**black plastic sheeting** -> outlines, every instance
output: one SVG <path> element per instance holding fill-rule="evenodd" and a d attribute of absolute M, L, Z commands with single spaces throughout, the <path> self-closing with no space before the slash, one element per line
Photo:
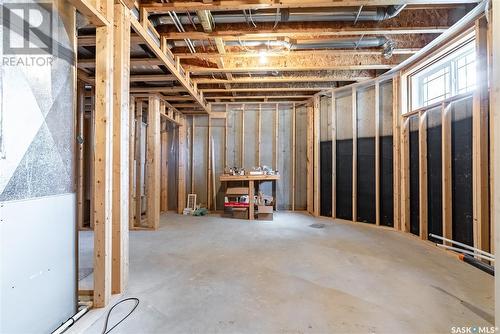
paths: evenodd
<path fill-rule="evenodd" d="M 375 178 L 375 141 L 373 137 L 366 138 L 358 138 L 357 141 L 357 222 L 375 223 L 376 219 Z"/>
<path fill-rule="evenodd" d="M 323 216 L 331 217 L 332 213 L 332 141 L 325 141 L 320 143 L 320 209 L 320 215 Z"/>
<path fill-rule="evenodd" d="M 427 196 L 428 206 L 428 233 L 442 236 L 443 231 L 442 216 L 442 146 L 441 107 L 427 111 L 427 186 L 428 192 Z M 438 243 L 443 243 L 438 239 L 429 237 L 429 240 Z"/>
<path fill-rule="evenodd" d="M 352 139 L 336 140 L 336 217 L 341 219 L 352 220 L 352 163 L 353 143 Z"/>
<path fill-rule="evenodd" d="M 453 240 L 458 241 L 473 246 L 473 218 L 472 179 L 472 97 L 452 103 L 451 109 L 452 114 L 451 131 L 452 169 L 452 228 Z"/>
<path fill-rule="evenodd" d="M 393 136 L 382 136 L 380 139 L 380 224 L 386 226 L 394 226 L 393 185 Z"/>
<path fill-rule="evenodd" d="M 413 116 L 409 118 L 409 158 L 410 164 L 409 168 L 410 194 L 410 231 L 412 234 L 419 235 L 420 230 L 419 225 L 419 156 L 419 139 L 418 124 L 419 120 L 418 116 Z"/>

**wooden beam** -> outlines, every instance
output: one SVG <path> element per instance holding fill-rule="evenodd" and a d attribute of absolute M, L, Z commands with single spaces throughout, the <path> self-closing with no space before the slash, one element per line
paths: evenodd
<path fill-rule="evenodd" d="M 410 232 L 410 175 L 409 140 L 409 119 L 405 117 L 401 131 L 401 198 L 401 230 L 404 232 Z"/>
<path fill-rule="evenodd" d="M 287 64 L 277 66 L 273 66 L 265 65 L 267 66 L 237 67 L 214 68 L 197 66 L 187 65 L 186 70 L 195 75 L 200 74 L 225 73 L 229 72 L 236 73 L 258 72 L 287 71 L 312 71 L 335 70 L 390 70 L 398 64 L 393 63 L 384 64 L 385 61 L 380 60 L 371 63 L 361 64 L 356 64 L 352 63 L 347 65 L 339 65 L 339 63 L 335 61 L 324 65 L 303 65 L 308 63 L 304 63 L 300 65 L 296 65 L 292 66 Z"/>
<path fill-rule="evenodd" d="M 336 144 L 337 124 L 336 120 L 337 116 L 336 103 L 336 98 L 334 90 L 332 88 L 331 99 L 331 115 L 332 123 L 331 127 L 332 147 L 332 202 L 332 218 L 336 219 L 336 204 L 337 200 L 336 191 Z"/>
<path fill-rule="evenodd" d="M 142 197 L 143 181 L 141 176 L 142 170 L 142 160 L 141 162 L 142 150 L 141 139 L 143 135 L 142 130 L 143 101 L 137 101 L 136 110 L 136 116 L 135 127 L 136 131 L 135 140 L 135 157 L 136 161 L 135 176 L 135 222 L 132 227 L 141 227 L 142 209 Z"/>
<path fill-rule="evenodd" d="M 380 196 L 380 134 L 380 85 L 379 81 L 376 81 L 375 86 L 375 103 L 374 107 L 375 113 L 375 222 L 378 227 L 380 224 L 380 203 L 381 205 Z"/>
<path fill-rule="evenodd" d="M 130 93 L 147 93 L 154 94 L 161 93 L 168 94 L 173 93 L 186 92 L 186 88 L 179 86 L 170 86 L 166 87 L 134 87 L 130 88 Z"/>
<path fill-rule="evenodd" d="M 161 48 L 139 22 L 132 16 L 131 23 L 132 27 L 135 32 L 141 36 L 148 46 L 157 57 L 162 61 L 162 65 L 166 66 L 169 71 L 176 77 L 181 85 L 186 88 L 189 93 L 194 99 L 197 102 L 204 108 L 207 113 L 210 112 L 203 98 L 202 94 L 200 94 L 195 90 L 194 86 L 189 77 L 181 67 L 176 65 L 172 56 L 165 53 L 168 49 L 164 48 Z"/>
<path fill-rule="evenodd" d="M 165 128 L 161 133 L 161 178 L 160 182 L 161 186 L 160 193 L 160 212 L 168 212 L 168 132 Z"/>
<path fill-rule="evenodd" d="M 113 57 L 113 30 L 110 24 L 96 27 L 96 68 L 94 138 L 93 163 L 94 173 L 92 198 L 93 206 L 94 244 L 94 306 L 98 308 L 106 306 L 111 296 L 112 262 L 112 246 L 111 242 L 112 226 L 111 216 L 112 212 L 112 159 L 112 123 Z M 113 1 L 106 0 L 105 4 L 108 11 L 107 15 L 113 15 Z"/>
<path fill-rule="evenodd" d="M 135 205 L 135 193 L 134 188 L 135 172 L 135 154 L 136 150 L 135 137 L 136 130 L 135 125 L 135 99 L 132 95 L 129 98 L 129 156 L 129 186 L 130 190 L 129 195 L 129 231 L 134 227 Z"/>
<path fill-rule="evenodd" d="M 250 83 L 283 83 L 304 82 L 308 83 L 313 82 L 322 82 L 345 81 L 364 81 L 373 78 L 373 74 L 369 71 L 337 71 L 338 74 L 329 75 L 303 76 L 263 77 L 241 77 L 230 79 L 196 78 L 194 76 L 193 81 L 198 84 L 227 84 Z"/>
<path fill-rule="evenodd" d="M 272 87 L 274 88 L 266 87 L 262 87 L 240 88 L 232 88 L 228 89 L 222 88 L 201 88 L 198 90 L 208 93 L 212 93 L 235 92 L 309 92 L 307 91 L 317 92 L 332 88 L 324 86 L 322 87 Z M 155 90 L 161 91 L 161 88 L 155 88 Z"/>
<path fill-rule="evenodd" d="M 307 140 L 306 163 L 306 175 L 307 179 L 306 183 L 307 199 L 307 209 L 308 213 L 313 214 L 314 212 L 314 199 L 313 190 L 314 182 L 314 167 L 313 162 L 314 156 L 314 133 L 313 135 L 314 127 L 314 116 L 313 118 L 314 109 L 312 105 L 306 106 L 307 110 Z"/>
<path fill-rule="evenodd" d="M 148 103 L 148 118 L 146 159 L 147 163 L 146 174 L 146 181 L 147 186 L 146 190 L 147 200 L 147 208 L 146 213 L 148 226 L 156 230 L 159 228 L 160 212 L 160 170 L 161 158 L 160 151 L 161 147 L 160 132 L 160 101 L 158 97 L 150 97 Z"/>
<path fill-rule="evenodd" d="M 261 166 L 261 120 L 261 105 L 260 103 L 257 112 L 257 121 L 258 125 L 257 130 L 257 145 L 256 156 L 257 166 Z"/>
<path fill-rule="evenodd" d="M 265 95 L 243 96 L 207 96 L 206 99 L 209 100 L 225 100 L 229 99 L 242 100 L 254 100 L 258 99 L 260 100 L 283 99 L 299 99 L 304 100 L 313 97 L 313 95 L 308 95 L 303 94 L 299 95 Z M 225 104 L 231 102 L 211 102 L 211 104 Z M 238 104 L 249 103 L 245 101 L 235 102 Z M 253 101 L 253 103 L 260 103 L 260 101 Z"/>
<path fill-rule="evenodd" d="M 488 77 L 488 22 L 484 16 L 475 23 L 476 39 L 476 88 L 474 96 L 473 113 L 472 119 L 473 121 L 473 210 L 474 234 L 474 247 L 486 251 L 490 251 L 490 221 L 489 209 L 490 205 L 489 190 L 489 170 L 488 166 L 489 158 L 488 118 L 489 110 L 489 93 L 488 80 L 484 80 Z"/>
<path fill-rule="evenodd" d="M 113 205 L 112 220 L 112 294 L 122 293 L 128 280 L 129 252 L 128 236 L 129 214 L 129 195 L 130 191 L 129 180 L 129 117 L 129 88 L 130 84 L 129 80 L 130 70 L 129 62 L 130 54 L 130 10 L 122 4 L 114 4 L 114 23 L 113 27 L 114 33 L 113 39 L 114 45 L 113 62 L 113 158 L 113 192 L 112 201 Z"/>
<path fill-rule="evenodd" d="M 295 211 L 295 201 L 296 195 L 295 197 L 296 189 L 296 106 L 294 102 L 293 104 L 292 119 L 292 211 Z"/>
<path fill-rule="evenodd" d="M 393 212 L 394 228 L 397 230 L 401 229 L 401 190 L 401 157 L 400 148 L 401 144 L 400 127 L 400 121 L 401 115 L 399 107 L 400 95 L 400 76 L 394 76 L 392 83 L 393 87 L 392 92 L 392 99 L 393 137 Z"/>
<path fill-rule="evenodd" d="M 186 38 L 196 40 L 219 39 L 225 41 L 265 39 L 288 38 L 305 38 L 313 36 L 330 37 L 353 36 L 388 35 L 436 34 L 440 34 L 449 29 L 449 25 L 437 26 L 412 26 L 408 27 L 400 26 L 389 26 L 381 27 L 379 22 L 372 23 L 372 27 L 367 27 L 359 28 L 355 26 L 337 22 L 328 23 L 322 22 L 323 27 L 305 29 L 295 28 L 259 29 L 258 31 L 226 30 L 221 30 L 210 32 L 194 31 L 161 33 L 162 37 L 171 40 L 182 40 Z"/>
<path fill-rule="evenodd" d="M 357 91 L 355 86 L 352 89 L 352 127 L 353 139 L 352 137 L 353 143 L 353 151 L 352 160 L 353 158 L 352 167 L 352 221 L 355 222 L 357 221 Z"/>
<path fill-rule="evenodd" d="M 330 55 L 331 53 L 347 55 L 381 55 L 381 49 L 318 49 L 316 50 L 294 50 L 286 52 L 270 52 L 265 56 L 270 57 L 283 57 L 291 54 L 294 56 Z M 198 59 L 198 58 L 210 60 L 221 58 L 223 59 L 246 58 L 259 58 L 261 55 L 257 52 L 247 52 L 227 52 L 222 55 L 218 53 L 210 52 L 184 53 L 175 53 L 175 56 L 181 59 Z M 421 48 L 398 48 L 393 50 L 393 54 L 400 55 L 400 54 L 407 55 L 411 55 L 417 53 Z"/>
<path fill-rule="evenodd" d="M 495 251 L 495 256 L 498 257 L 498 250 L 500 250 L 500 224 L 499 220 L 500 214 L 500 137 L 499 133 L 500 131 L 500 56 L 498 52 L 500 49 L 500 6 L 497 2 L 492 3 L 490 28 L 491 48 L 491 56 L 490 79 L 491 84 L 490 99 L 490 111 L 492 118 L 490 125 L 491 135 L 492 154 L 491 158 L 492 174 L 493 179 L 491 188 L 492 192 L 491 197 L 491 203 L 492 207 L 491 216 L 491 221 L 494 228 L 494 240 L 493 247 Z M 500 318 L 500 298 L 498 298 L 500 290 L 500 270 L 498 266 L 495 266 L 495 324 L 499 326 Z"/>
<path fill-rule="evenodd" d="M 185 169 L 186 151 L 187 149 L 186 144 L 186 119 L 183 117 L 182 122 L 178 128 L 178 175 L 178 201 L 177 212 L 181 215 L 185 207 L 186 195 L 185 173 Z M 190 167 L 193 168 L 193 166 Z"/>
<path fill-rule="evenodd" d="M 86 17 L 91 25 L 98 27 L 107 26 L 111 26 L 111 22 L 108 18 L 104 12 L 97 8 L 94 4 L 95 1 L 89 0 L 68 0 L 82 15 Z"/>
<path fill-rule="evenodd" d="M 428 201 L 427 162 L 427 113 L 420 112 L 419 117 L 419 191 L 419 225 L 420 239 L 424 240 L 428 240 L 428 207 L 427 203 Z"/>
<path fill-rule="evenodd" d="M 149 75 L 131 75 L 130 80 L 132 82 L 154 82 L 171 81 L 175 81 L 177 80 L 175 76 L 173 75 L 155 74 L 151 74 Z"/>
<path fill-rule="evenodd" d="M 85 183 L 84 170 L 85 166 L 84 153 L 84 144 L 87 139 L 84 135 L 84 133 L 85 93 L 85 85 L 83 81 L 79 80 L 77 82 L 77 105 L 76 126 L 77 138 L 78 138 L 76 146 L 76 181 L 77 203 L 77 223 L 80 230 L 84 228 L 84 223 L 83 218 L 84 214 L 85 188 Z"/>
<path fill-rule="evenodd" d="M 160 13 L 166 14 L 170 11 L 192 11 L 201 10 L 228 11 L 248 9 L 254 9 L 299 8 L 309 8 L 312 6 L 310 2 L 299 0 L 282 0 L 278 1 L 272 0 L 231 0 L 209 1 L 199 0 L 197 1 L 189 1 L 162 3 L 155 3 L 143 4 L 141 8 L 145 8 L 149 13 L 161 14 Z M 314 1 L 313 7 L 319 8 L 328 7 L 349 7 L 372 6 L 382 6 L 397 5 L 401 4 L 401 0 L 377 0 L 373 1 L 365 0 L 349 0 L 345 1 L 331 0 Z M 413 5 L 454 5 L 458 4 L 477 3 L 477 0 L 437 0 L 433 1 L 427 0 L 407 0 L 404 4 Z"/>
<path fill-rule="evenodd" d="M 154 58 L 153 58 L 131 58 L 130 61 L 130 65 L 135 66 L 159 66 L 164 64 L 159 60 Z M 79 68 L 95 68 L 95 63 L 96 63 L 95 59 L 91 58 L 92 59 L 78 59 L 78 60 L 77 64 Z"/>

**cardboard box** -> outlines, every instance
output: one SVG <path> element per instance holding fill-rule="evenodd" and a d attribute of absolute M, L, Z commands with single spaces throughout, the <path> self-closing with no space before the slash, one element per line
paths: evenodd
<path fill-rule="evenodd" d="M 248 208 L 233 208 L 233 218 L 238 219 L 248 219 Z"/>
<path fill-rule="evenodd" d="M 262 220 L 271 221 L 273 220 L 273 206 L 269 206 L 259 205 L 258 208 L 258 220 Z"/>

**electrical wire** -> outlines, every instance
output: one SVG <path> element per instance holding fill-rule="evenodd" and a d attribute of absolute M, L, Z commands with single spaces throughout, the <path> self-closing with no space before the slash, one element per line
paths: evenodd
<path fill-rule="evenodd" d="M 109 310 L 107 314 L 102 332 L 102 334 L 107 334 L 109 333 L 128 317 L 133 313 L 139 304 L 139 299 L 134 297 L 130 297 L 132 298 L 127 298 L 120 301 L 113 305 Z M 124 317 L 112 327 L 109 330 L 107 329 L 110 316 L 114 308 L 120 304 L 127 301 L 135 301 L 135 305 L 133 307 L 125 317 Z"/>

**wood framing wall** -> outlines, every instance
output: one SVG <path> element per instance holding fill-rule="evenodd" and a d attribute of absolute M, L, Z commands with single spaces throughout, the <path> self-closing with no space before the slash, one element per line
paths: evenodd
<path fill-rule="evenodd" d="M 306 151 L 306 108 L 289 103 L 258 103 L 256 104 L 224 104 L 212 105 L 213 112 L 208 116 L 200 115 L 187 118 L 188 157 L 185 161 L 186 185 L 190 192 L 197 194 L 197 202 L 213 209 L 223 209 L 223 190 L 219 181 L 219 177 L 227 167 L 243 167 L 247 170 L 260 165 L 268 166 L 280 172 L 281 179 L 277 184 L 277 198 L 278 208 L 288 210 L 306 210 L 305 195 L 306 185 L 304 175 L 306 171 L 306 164 L 298 156 Z M 260 189 L 265 193 L 272 194 L 271 184 L 263 183 Z M 292 192 L 293 187 L 297 190 Z"/>
<path fill-rule="evenodd" d="M 324 92 L 310 100 L 310 107 L 319 110 L 320 127 L 319 138 L 315 138 L 315 112 L 310 115 L 308 138 L 315 142 L 308 147 L 308 182 L 315 190 L 308 190 L 308 209 L 313 214 L 317 214 L 315 203 L 326 203 L 315 198 L 318 187 L 314 181 L 317 166 L 322 165 L 316 158 L 316 144 L 323 143 L 331 145 L 331 170 L 319 171 L 331 173 L 332 179 L 331 190 L 319 188 L 320 196 L 331 196 L 331 216 L 357 222 L 361 220 L 378 225 L 385 225 L 407 232 L 412 232 L 427 241 L 430 233 L 461 241 L 483 250 L 493 251 L 489 206 L 490 190 L 488 179 L 490 158 L 489 141 L 494 137 L 488 126 L 490 103 L 486 78 L 489 65 L 488 22 L 483 16 L 475 23 L 477 82 L 474 93 L 463 94 L 418 110 L 410 110 L 408 103 L 411 94 L 408 90 L 408 74 L 423 66 L 421 62 L 391 76 Z M 365 178 L 366 173 L 373 173 L 373 206 L 370 220 L 360 219 L 360 189 L 372 181 Z M 365 137 L 374 134 L 374 140 L 368 144 L 373 152 L 373 158 L 366 159 Z M 346 194 L 341 193 L 342 187 L 352 190 L 352 203 L 346 202 Z M 435 50 L 426 59 L 436 59 L 443 56 L 443 50 Z M 391 198 L 384 198 L 384 189 L 390 179 Z M 392 216 L 388 225 L 387 217 L 387 201 L 391 201 Z M 346 156 L 338 144 L 347 140 L 347 152 L 352 155 Z M 352 157 L 352 166 L 346 165 L 346 157 Z M 374 131 L 367 132 L 365 127 L 374 124 Z M 346 208 L 352 212 L 352 216 L 341 213 Z M 462 37 L 458 36 L 449 43 L 457 43 Z M 374 160 L 373 170 L 365 168 Z M 346 176 L 349 170 L 352 176 L 352 183 Z M 441 142 L 438 146 L 434 146 L 436 138 Z M 436 218 L 441 221 L 441 226 L 436 225 Z M 375 95 L 365 93 L 371 89 Z M 467 210 L 470 201 L 470 218 Z M 363 197 L 363 207 L 367 207 Z"/>

